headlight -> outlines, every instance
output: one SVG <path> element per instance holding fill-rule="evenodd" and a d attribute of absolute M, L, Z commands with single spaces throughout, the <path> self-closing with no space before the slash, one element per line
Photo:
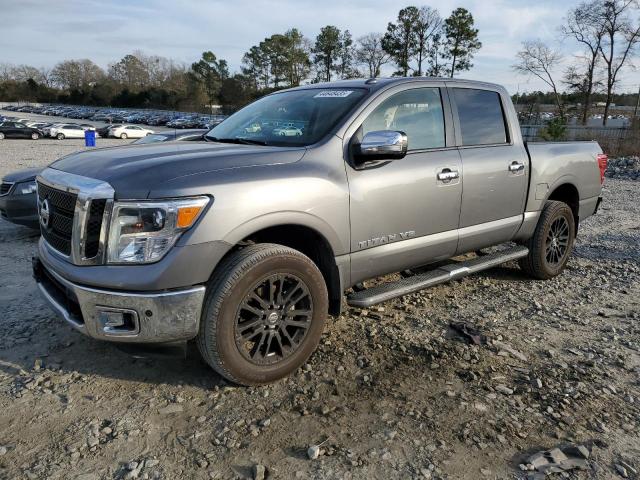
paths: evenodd
<path fill-rule="evenodd" d="M 156 201 L 122 202 L 114 202 L 108 241 L 107 263 L 150 263 L 160 260 L 176 242 L 180 234 L 192 226 L 200 215 L 209 201 L 209 197 L 195 197 L 183 199 Z"/>
<path fill-rule="evenodd" d="M 34 180 L 29 182 L 24 182 L 16 184 L 14 191 L 14 193 L 19 195 L 21 194 L 23 195 L 35 193 L 37 190 L 36 181 Z"/>

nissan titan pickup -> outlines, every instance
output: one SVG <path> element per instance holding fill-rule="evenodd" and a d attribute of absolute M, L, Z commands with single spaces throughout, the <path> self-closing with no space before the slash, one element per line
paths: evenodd
<path fill-rule="evenodd" d="M 53 163 L 37 176 L 37 200 L 41 237 L 33 268 L 38 287 L 55 311 L 74 328 L 95 339 L 117 342 L 160 343 L 195 341 L 204 360 L 223 377 L 240 384 L 255 385 L 272 382 L 293 372 L 307 360 L 319 343 L 327 315 L 339 315 L 344 304 L 365 308 L 516 259 L 524 272 L 534 279 L 549 279 L 562 272 L 570 256 L 579 224 L 598 210 L 607 159 L 596 142 L 524 143 L 510 95 L 501 86 L 477 81 L 429 78 L 395 78 L 345 81 L 307 85 L 270 94 L 250 104 L 213 128 L 198 142 L 167 142 L 99 149 L 72 154 Z M 399 280 L 366 282 L 395 272 L 403 272 Z"/>

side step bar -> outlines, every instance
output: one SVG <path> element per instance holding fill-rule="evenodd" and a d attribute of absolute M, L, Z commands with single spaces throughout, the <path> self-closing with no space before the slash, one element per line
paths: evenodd
<path fill-rule="evenodd" d="M 527 256 L 529 252 L 528 248 L 523 246 L 517 246 L 461 262 L 455 262 L 424 273 L 409 277 L 393 282 L 381 284 L 352 294 L 347 297 L 348 306 L 364 308 L 402 296 L 419 291 L 432 286 L 462 277 L 497 266 L 501 264 Z"/>

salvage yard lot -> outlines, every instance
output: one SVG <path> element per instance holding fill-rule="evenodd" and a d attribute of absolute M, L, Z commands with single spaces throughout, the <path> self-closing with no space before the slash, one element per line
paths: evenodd
<path fill-rule="evenodd" d="M 591 471 L 571 471 L 571 478 L 619 478 L 623 469 L 630 478 L 638 478 L 640 403 L 640 181 L 606 179 L 602 211 L 581 225 L 576 250 L 565 273 L 551 281 L 530 281 L 512 264 L 365 310 L 350 309 L 328 323 L 319 348 L 308 364 L 292 377 L 263 388 L 243 388 L 230 385 L 206 367 L 191 347 L 181 356 L 131 355 L 111 345 L 83 337 L 54 317 L 38 294 L 29 270 L 39 237 L 28 229 L 0 221 L 0 429 L 0 478 L 104 479 L 121 478 L 254 478 L 257 464 L 265 467 L 269 478 L 527 478 L 518 467 L 534 452 L 571 442 L 589 447 Z M 81 147 L 81 140 L 6 140 L 0 143 L 0 174 L 26 167 L 42 166 Z M 453 322 L 469 322 L 489 338 L 485 345 L 471 345 L 448 327 Z M 308 447 L 321 444 L 319 459 L 307 458 Z M 98 139 L 98 146 L 122 145 L 129 142 Z"/>

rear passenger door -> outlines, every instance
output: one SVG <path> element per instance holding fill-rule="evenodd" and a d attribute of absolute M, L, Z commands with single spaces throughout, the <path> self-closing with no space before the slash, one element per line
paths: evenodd
<path fill-rule="evenodd" d="M 20 123 L 19 123 L 14 124 L 18 127 L 16 131 L 17 131 L 17 135 L 21 138 L 30 138 L 31 134 L 31 129 L 25 125 Z"/>
<path fill-rule="evenodd" d="M 513 130 L 519 128 L 516 118 L 508 118 L 509 111 L 506 106 L 509 99 L 504 97 L 505 93 L 474 86 L 457 86 L 449 87 L 449 94 L 452 101 L 457 140 L 462 162 L 463 173 L 462 177 L 463 187 L 460 222 L 458 254 L 510 240 L 520 226 L 528 184 L 529 172 L 528 156 L 521 140 L 520 132 Z"/>

